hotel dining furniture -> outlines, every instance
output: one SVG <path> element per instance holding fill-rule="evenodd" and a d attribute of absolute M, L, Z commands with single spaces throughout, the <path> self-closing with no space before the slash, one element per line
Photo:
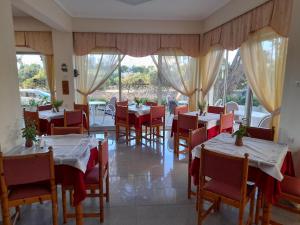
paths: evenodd
<path fill-rule="evenodd" d="M 238 157 L 243 157 L 246 152 L 249 156 L 249 171 L 248 180 L 254 183 L 262 194 L 263 198 L 263 212 L 262 221 L 264 225 L 269 224 L 271 208 L 272 204 L 276 202 L 282 191 L 281 188 L 281 183 L 285 175 L 295 176 L 291 154 L 288 150 L 288 146 L 283 144 L 278 144 L 271 141 L 247 137 L 243 137 L 244 146 L 236 146 L 234 137 L 227 133 L 222 133 L 217 136 L 205 142 L 204 141 L 205 149 L 216 152 Z M 190 170 L 191 174 L 194 178 L 194 184 L 198 186 L 199 168 L 200 162 L 201 146 L 196 146 L 193 151 L 193 158 L 192 165 Z"/>
<path fill-rule="evenodd" d="M 254 138 L 261 139 L 265 140 L 274 141 L 275 128 L 274 127 L 270 128 L 251 127 L 250 127 L 246 127 L 246 136 L 248 136 Z"/>
<path fill-rule="evenodd" d="M 54 124 L 51 124 L 51 135 L 59 135 L 76 134 L 83 134 L 83 128 L 81 127 L 55 127 Z"/>
<path fill-rule="evenodd" d="M 232 112 L 225 114 L 221 113 L 220 116 L 220 133 L 224 132 L 231 133 L 233 132 L 234 117 L 234 113 Z"/>
<path fill-rule="evenodd" d="M 147 106 L 158 106 L 158 103 L 156 102 L 146 101 L 145 104 Z"/>
<path fill-rule="evenodd" d="M 129 141 L 133 140 L 135 137 L 131 135 L 131 131 L 135 132 L 135 130 L 131 128 L 135 126 L 134 125 L 129 119 L 129 117 L 128 106 L 118 105 L 117 103 L 116 108 L 115 122 L 116 130 L 116 140 L 119 141 L 119 139 L 121 136 L 125 136 L 126 143 L 128 146 L 129 142 Z"/>
<path fill-rule="evenodd" d="M 64 127 L 82 127 L 83 129 L 83 111 L 81 110 L 72 110 L 70 111 L 64 110 Z"/>
<path fill-rule="evenodd" d="M 221 114 L 221 113 L 225 114 L 226 112 L 226 110 L 224 106 L 208 106 L 207 111 L 208 113 L 212 113 Z"/>
<path fill-rule="evenodd" d="M 26 155 L 30 154 L 47 152 L 48 148 L 52 149 L 55 167 L 55 183 L 64 186 L 72 186 L 74 189 L 72 202 L 75 209 L 76 225 L 83 225 L 83 220 L 82 207 L 81 203 L 87 196 L 87 191 L 85 185 L 85 175 L 94 168 L 98 157 L 97 140 L 82 134 L 71 134 L 67 135 L 58 135 L 42 137 L 41 144 L 41 148 L 34 146 L 31 148 L 25 148 L 23 144 L 15 147 L 6 153 L 6 155 L 11 156 Z"/>
<path fill-rule="evenodd" d="M 91 121 L 92 127 L 95 123 L 96 125 L 96 114 L 97 110 L 100 110 L 105 111 L 105 108 L 107 104 L 105 101 L 89 101 L 88 105 L 92 115 L 92 119 Z M 115 103 L 114 102 L 113 107 L 115 107 Z M 74 109 L 76 109 L 75 106 L 74 104 Z"/>
<path fill-rule="evenodd" d="M 78 104 L 74 103 L 74 110 L 82 110 L 83 113 L 84 111 L 84 118 L 86 121 L 86 127 L 83 127 L 85 131 L 89 134 L 90 132 L 90 112 L 89 105 L 87 104 Z"/>
<path fill-rule="evenodd" d="M 42 105 L 37 107 L 37 110 L 40 111 L 52 110 L 53 106 L 50 104 L 46 105 Z"/>
<path fill-rule="evenodd" d="M 116 105 L 123 106 L 128 106 L 128 100 L 124 100 L 126 101 L 122 101 L 116 102 Z"/>
<path fill-rule="evenodd" d="M 177 130 L 174 137 L 174 152 L 178 158 L 180 153 L 186 153 L 186 150 L 188 150 L 189 142 L 189 132 L 190 130 L 194 130 L 198 128 L 198 114 L 194 115 L 180 114 L 178 114 L 177 126 Z M 180 151 L 180 146 L 186 147 L 185 148 L 183 151 Z M 181 141 L 182 139 L 184 142 L 183 144 Z"/>
<path fill-rule="evenodd" d="M 174 111 L 174 115 L 178 115 L 180 113 L 186 113 L 190 110 L 188 110 L 188 105 L 183 105 L 181 106 L 176 106 L 176 107 Z"/>
<path fill-rule="evenodd" d="M 194 112 L 183 113 L 186 115 L 194 115 L 198 114 L 198 121 L 199 127 L 205 126 L 207 130 L 207 139 L 214 137 L 219 134 L 220 126 L 220 114 L 212 113 L 207 113 L 200 115 L 198 111 L 194 111 Z M 173 119 L 171 130 L 171 138 L 176 131 L 177 133 L 177 124 L 178 116 L 175 115 Z"/>
<path fill-rule="evenodd" d="M 96 166 L 91 169 L 85 173 L 85 186 L 88 191 L 87 197 L 92 198 L 98 198 L 99 204 L 99 212 L 84 212 L 83 215 L 84 218 L 89 217 L 99 217 L 100 223 L 104 222 L 104 197 L 106 198 L 106 202 L 109 202 L 109 173 L 108 148 L 108 144 L 107 133 L 105 133 L 104 140 L 98 142 L 98 156 L 95 162 Z M 63 217 L 64 223 L 67 223 L 67 218 L 73 218 L 75 217 L 74 213 L 67 212 L 66 190 L 73 192 L 74 188 L 72 186 L 62 185 L 62 197 L 63 213 Z M 105 194 L 104 191 L 104 180 L 105 182 Z"/>
<path fill-rule="evenodd" d="M 142 136 L 142 138 L 144 138 L 147 140 L 154 141 L 154 137 L 158 138 L 156 139 L 163 138 L 163 144 L 165 140 L 165 106 L 150 106 L 150 116 L 149 120 L 142 123 L 142 126 L 145 126 L 145 136 Z M 163 135 L 160 134 L 160 127 L 162 127 L 163 131 Z M 148 132 L 148 127 L 149 129 L 149 135 Z M 150 136 L 150 138 L 147 137 Z"/>
<path fill-rule="evenodd" d="M 253 220 L 255 193 L 255 185 L 247 185 L 248 175 L 248 163 L 249 165 L 248 153 L 244 153 L 244 157 L 238 157 L 218 152 L 210 151 L 206 149 L 203 143 L 201 147 L 200 168 L 198 200 L 198 225 L 202 225 L 205 218 L 210 214 L 212 210 L 218 211 L 220 208 L 220 204 L 223 203 L 238 208 L 239 212 L 238 217 L 238 224 L 240 225 L 245 224 L 243 220 L 246 206 L 250 201 L 250 212 L 246 224 L 251 225 Z M 215 199 L 205 212 L 203 205 L 203 200 L 207 198 Z"/>
<path fill-rule="evenodd" d="M 24 107 L 23 110 L 23 115 L 25 127 L 29 121 L 32 121 L 34 124 L 38 135 L 41 134 L 42 134 L 40 126 L 39 113 L 38 111 L 27 111 Z"/>
<path fill-rule="evenodd" d="M 52 225 L 58 225 L 58 220 L 57 195 L 55 183 L 55 177 L 53 157 L 53 152 L 50 151 L 45 153 L 34 153 L 26 155 L 4 156 L 2 152 L 0 152 L 0 175 L 1 197 L 2 219 L 3 225 L 10 225 L 15 224 L 20 217 L 21 210 L 20 206 L 25 204 L 42 203 L 46 201 L 51 201 L 52 205 Z M 13 206 L 16 210 L 16 212 L 11 221 L 10 210 Z"/>

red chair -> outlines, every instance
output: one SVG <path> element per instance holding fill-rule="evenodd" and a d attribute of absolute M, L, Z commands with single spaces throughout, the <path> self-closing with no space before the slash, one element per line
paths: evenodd
<path fill-rule="evenodd" d="M 53 106 L 50 104 L 48 105 L 42 105 L 37 107 L 37 110 L 40 111 L 52 110 Z"/>
<path fill-rule="evenodd" d="M 189 105 L 185 105 L 183 106 L 179 106 L 175 107 L 174 114 L 175 115 L 177 115 L 181 113 L 181 114 L 186 113 L 189 111 L 188 106 Z"/>
<path fill-rule="evenodd" d="M 55 183 L 55 177 L 53 155 L 51 151 L 44 153 L 16 156 L 3 156 L 2 152 L 0 152 L 0 174 L 1 196 L 2 218 L 3 225 L 11 225 L 10 207 L 16 207 L 16 212 L 13 218 L 14 220 L 13 225 L 19 219 L 20 213 L 20 205 L 37 203 L 41 203 L 45 201 L 52 201 L 52 219 L 53 225 L 58 225 L 57 210 L 57 195 Z"/>
<path fill-rule="evenodd" d="M 180 153 L 185 153 L 186 151 L 187 150 L 179 151 L 179 147 L 182 146 L 183 146 L 186 148 L 188 148 L 189 144 L 189 132 L 190 130 L 194 130 L 198 128 L 198 114 L 194 115 L 196 116 L 190 115 L 180 114 L 178 115 L 177 126 L 177 131 L 174 138 L 174 148 L 176 156 L 178 157 Z M 181 143 L 180 140 L 184 140 L 186 144 Z"/>
<path fill-rule="evenodd" d="M 219 106 L 208 106 L 207 112 L 210 113 L 221 114 L 221 113 L 225 114 L 226 113 L 225 109 L 226 111 L 225 107 Z"/>
<path fill-rule="evenodd" d="M 146 101 L 145 104 L 147 106 L 158 106 L 158 103 L 156 102 Z"/>
<path fill-rule="evenodd" d="M 252 127 L 246 127 L 247 136 L 254 138 L 265 140 L 272 141 L 274 141 L 274 135 L 275 131 L 274 127 L 270 128 L 266 128 Z"/>
<path fill-rule="evenodd" d="M 86 190 L 90 191 L 87 197 L 94 198 L 99 198 L 99 212 L 83 213 L 83 217 L 99 217 L 100 223 L 104 222 L 104 197 L 106 198 L 106 202 L 109 202 L 109 163 L 108 142 L 107 133 L 105 133 L 105 137 L 103 141 L 99 141 L 98 150 L 98 154 L 97 165 L 91 170 L 86 172 L 85 177 L 85 182 Z M 67 210 L 66 191 L 73 191 L 73 187 L 69 186 L 62 186 L 62 191 L 63 213 L 63 217 L 64 223 L 67 223 L 67 218 L 74 218 L 76 214 L 68 213 Z M 104 191 L 104 179 L 105 181 L 105 194 Z"/>
<path fill-rule="evenodd" d="M 122 101 L 116 102 L 116 106 L 128 106 L 128 100 L 124 101 Z"/>
<path fill-rule="evenodd" d="M 116 140 L 118 141 L 120 137 L 121 136 L 125 136 L 126 140 L 126 144 L 128 145 L 130 140 L 132 140 L 136 137 L 131 136 L 131 131 L 133 131 L 135 130 L 130 128 L 134 126 L 135 125 L 130 123 L 129 118 L 128 108 L 127 104 L 126 106 L 118 105 L 117 103 L 116 108 L 115 124 L 116 128 Z M 120 128 L 123 128 L 121 127 L 125 128 L 125 132 L 120 132 Z"/>
<path fill-rule="evenodd" d="M 233 113 L 223 114 L 221 112 L 220 121 L 220 128 L 219 132 L 221 133 L 225 132 L 226 133 L 232 133 L 233 131 L 234 118 L 234 114 Z"/>
<path fill-rule="evenodd" d="M 51 135 L 59 135 L 76 134 L 83 134 L 83 130 L 82 127 L 54 127 L 54 124 L 51 124 Z"/>
<path fill-rule="evenodd" d="M 41 134 L 40 125 L 40 121 L 38 111 L 33 112 L 25 110 L 25 108 L 23 108 L 23 114 L 25 127 L 27 123 L 30 122 L 34 123 L 38 136 L 39 135 Z"/>
<path fill-rule="evenodd" d="M 189 153 L 188 164 L 188 170 L 190 170 L 192 162 L 192 150 L 197 146 L 203 143 L 207 140 L 207 131 L 205 127 L 202 127 L 195 130 L 190 130 L 189 133 L 189 150 L 188 155 Z M 191 196 L 192 195 L 196 195 L 196 193 L 191 190 L 192 184 L 192 178 L 190 172 L 188 172 L 188 197 L 190 200 Z"/>
<path fill-rule="evenodd" d="M 86 130 L 88 133 L 89 135 L 90 131 L 90 116 L 89 105 L 87 104 L 75 104 L 74 102 L 74 110 L 81 110 L 85 113 L 84 117 L 86 124 L 86 128 L 83 129 Z"/>
<path fill-rule="evenodd" d="M 83 127 L 83 112 L 82 110 L 66 111 L 65 109 L 64 114 L 64 127 Z"/>
<path fill-rule="evenodd" d="M 238 225 L 242 225 L 243 223 L 244 212 L 248 202 L 250 201 L 250 210 L 249 217 L 246 224 L 252 224 L 254 207 L 255 187 L 254 185 L 247 185 L 248 173 L 248 162 L 249 164 L 248 154 L 245 154 L 245 158 L 241 158 L 218 153 L 206 150 L 202 144 L 200 163 L 199 193 L 198 220 L 198 225 L 202 225 L 205 218 L 213 209 L 218 210 L 221 202 L 228 204 L 239 209 Z M 204 213 L 203 204 L 203 200 L 207 198 L 216 200 Z"/>
<path fill-rule="evenodd" d="M 151 106 L 150 111 L 150 120 L 142 124 L 146 129 L 145 136 L 143 136 L 141 137 L 145 139 L 150 141 L 154 140 L 154 136 L 156 136 L 158 138 L 163 138 L 163 144 L 165 140 L 165 106 Z M 163 127 L 163 135 L 160 135 L 160 127 Z M 148 134 L 148 128 L 150 128 L 150 133 Z M 153 131 L 156 129 L 156 132 Z M 147 136 L 150 135 L 150 138 Z"/>

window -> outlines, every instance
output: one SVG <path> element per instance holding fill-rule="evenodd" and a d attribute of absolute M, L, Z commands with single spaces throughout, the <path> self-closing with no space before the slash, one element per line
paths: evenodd
<path fill-rule="evenodd" d="M 36 54 L 17 54 L 17 64 L 18 72 L 19 84 L 21 103 L 22 106 L 33 106 L 46 104 L 50 102 L 51 100 L 48 87 L 46 74 L 44 68 L 43 60 L 43 56 Z"/>

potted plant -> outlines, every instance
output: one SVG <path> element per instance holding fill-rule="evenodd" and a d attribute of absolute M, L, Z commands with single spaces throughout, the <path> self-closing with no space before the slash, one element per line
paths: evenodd
<path fill-rule="evenodd" d="M 63 104 L 63 100 L 54 100 L 52 104 L 54 110 L 55 108 L 56 112 L 59 112 L 59 106 L 60 108 Z"/>
<path fill-rule="evenodd" d="M 200 115 L 202 115 L 204 112 L 206 108 L 206 102 L 204 99 L 202 102 L 198 102 L 198 107 Z"/>
<path fill-rule="evenodd" d="M 25 126 L 22 130 L 22 137 L 25 138 L 26 142 L 25 143 L 25 147 L 29 148 L 33 146 L 33 142 L 36 141 L 36 137 L 37 133 L 35 123 L 34 125 L 34 121 L 28 120 L 26 121 L 25 122 Z"/>
<path fill-rule="evenodd" d="M 137 107 L 140 107 L 142 103 L 141 99 L 140 99 L 136 97 L 134 99 L 135 102 Z"/>
<path fill-rule="evenodd" d="M 238 130 L 233 133 L 232 136 L 232 137 L 236 136 L 235 145 L 238 146 L 243 146 L 243 140 L 242 140 L 244 136 L 246 136 L 247 133 L 246 126 L 240 125 Z"/>

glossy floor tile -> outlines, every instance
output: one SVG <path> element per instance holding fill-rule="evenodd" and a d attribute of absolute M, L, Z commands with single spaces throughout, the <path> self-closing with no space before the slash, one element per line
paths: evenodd
<path fill-rule="evenodd" d="M 179 159 L 175 158 L 173 152 L 173 139 L 167 138 L 164 145 L 145 143 L 139 146 L 135 145 L 134 140 L 129 147 L 121 139 L 119 143 L 115 142 L 114 133 L 110 133 L 109 142 L 109 153 L 111 198 L 109 204 L 105 203 L 105 220 L 104 225 L 197 225 L 196 218 L 195 199 L 187 200 L 187 159 L 185 155 L 181 155 Z M 46 225 L 51 224 L 51 203 L 45 203 L 22 207 L 22 215 L 19 225 Z M 220 212 L 209 215 L 203 225 L 232 225 L 237 224 L 238 211 L 230 206 L 222 205 Z M 279 222 L 285 225 L 300 225 L 300 217 L 273 207 L 273 217 Z M 94 199 L 86 199 L 83 204 L 85 210 L 91 211 L 98 208 L 98 202 Z M 84 224 L 89 225 L 93 225 L 100 224 L 97 218 L 84 219 Z M 63 224 L 62 219 L 60 189 L 59 192 L 59 224 Z M 75 221 L 70 218 L 67 224 L 75 225 Z M 98 138 L 103 137 L 103 134 L 93 134 Z M 247 217 L 247 211 L 244 216 Z M 165 136 L 169 137 L 169 133 Z"/>

